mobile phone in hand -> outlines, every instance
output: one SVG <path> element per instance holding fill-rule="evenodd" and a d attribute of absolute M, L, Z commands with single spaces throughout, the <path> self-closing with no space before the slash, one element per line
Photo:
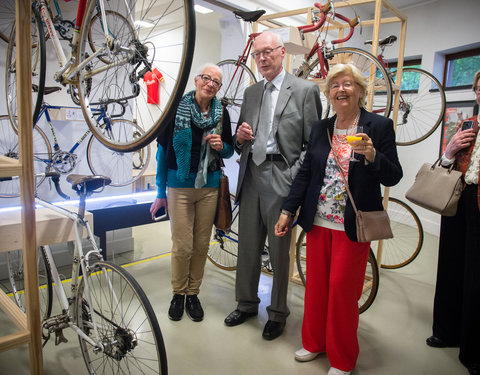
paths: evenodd
<path fill-rule="evenodd" d="M 472 128 L 474 124 L 474 121 L 471 120 L 467 120 L 463 122 L 461 127 L 461 131 L 467 130 Z"/>
<path fill-rule="evenodd" d="M 155 215 L 155 221 L 162 221 L 168 219 L 168 213 L 164 206 L 158 209 Z"/>

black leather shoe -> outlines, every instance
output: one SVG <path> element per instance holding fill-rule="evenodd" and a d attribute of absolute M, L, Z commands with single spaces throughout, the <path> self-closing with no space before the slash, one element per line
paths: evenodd
<path fill-rule="evenodd" d="M 168 313 L 168 317 L 172 320 L 174 321 L 178 321 L 182 318 L 184 310 L 185 301 L 185 297 L 184 295 L 174 294 L 173 298 L 172 299 Z"/>
<path fill-rule="evenodd" d="M 243 323 L 249 318 L 257 315 L 257 312 L 243 312 L 237 309 L 236 309 L 226 317 L 224 321 L 226 325 L 231 327 L 239 325 Z"/>
<path fill-rule="evenodd" d="M 202 321 L 204 316 L 204 312 L 201 305 L 197 295 L 187 295 L 186 299 L 185 308 L 188 316 L 189 316 L 192 321 L 197 322 Z"/>
<path fill-rule="evenodd" d="M 439 338 L 435 336 L 432 335 L 426 339 L 426 344 L 431 347 L 438 348 L 444 348 L 449 346 L 449 345 Z"/>
<path fill-rule="evenodd" d="M 280 336 L 281 335 L 283 331 L 285 326 L 285 322 L 279 322 L 268 320 L 264 328 L 263 332 L 262 337 L 267 340 L 272 340 Z"/>

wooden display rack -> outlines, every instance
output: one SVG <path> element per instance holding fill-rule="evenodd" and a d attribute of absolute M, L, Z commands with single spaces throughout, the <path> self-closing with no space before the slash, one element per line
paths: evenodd
<path fill-rule="evenodd" d="M 362 26 L 373 26 L 371 53 L 377 57 L 380 26 L 381 24 L 400 23 L 401 30 L 400 32 L 397 69 L 396 81 L 397 85 L 392 85 L 394 90 L 394 97 L 392 113 L 393 122 L 395 127 L 397 122 L 401 80 L 403 66 L 407 20 L 407 16 L 392 5 L 389 0 L 349 0 L 351 1 L 335 2 L 334 5 L 336 10 L 346 7 L 352 7 L 371 4 L 374 5 L 374 18 L 371 20 L 361 21 Z M 259 25 L 269 28 L 278 28 L 278 22 L 271 22 L 276 19 L 301 15 L 306 15 L 306 24 L 312 24 L 312 19 L 311 14 L 315 7 L 310 7 L 261 16 L 253 26 L 253 32 L 258 32 Z M 302 283 L 297 274 L 293 274 L 295 259 L 295 254 L 296 248 L 295 244 L 296 232 L 293 232 L 290 254 L 290 279 L 295 282 Z M 331 31 L 338 31 L 339 38 L 343 38 L 344 30 L 348 25 L 333 21 L 336 26 L 329 26 Z M 376 257 L 378 265 L 381 265 L 382 254 L 383 250 L 383 240 L 379 241 Z M 383 203 L 386 210 L 388 204 L 389 188 L 385 186 Z M 373 92 L 370 92 L 367 99 L 367 109 L 371 109 L 372 104 Z M 291 56 L 287 54 L 286 70 L 291 72 Z M 382 10 L 386 10 L 391 13 L 391 17 L 381 17 Z M 252 60 L 252 70 L 255 72 L 254 62 Z"/>
<path fill-rule="evenodd" d="M 26 305 L 27 309 L 26 316 L 7 295 L 0 290 L 0 307 L 21 331 L 0 338 L 0 351 L 8 350 L 24 344 L 29 344 L 29 361 L 31 374 L 43 374 L 43 361 L 41 341 L 39 297 L 38 291 L 38 276 L 36 254 L 36 231 L 34 193 L 32 123 L 31 72 L 30 24 L 31 6 L 31 0 L 16 0 L 16 29 L 17 51 L 16 55 L 17 85 L 19 91 L 18 100 L 19 149 L 20 157 L 19 161 L 1 157 L 0 162 L 0 176 L 20 176 L 20 181 L 22 213 L 22 233 L 24 257 Z"/>

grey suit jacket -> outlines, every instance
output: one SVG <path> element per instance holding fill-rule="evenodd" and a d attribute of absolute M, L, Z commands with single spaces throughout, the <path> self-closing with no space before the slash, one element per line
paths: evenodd
<path fill-rule="evenodd" d="M 280 152 L 286 163 L 288 168 L 281 176 L 274 176 L 274 189 L 281 196 L 287 196 L 291 184 L 303 160 L 312 124 L 321 117 L 322 111 L 319 88 L 313 83 L 286 73 L 284 80 L 281 87 L 274 113 L 273 126 L 275 139 Z M 245 90 L 243 103 L 237 127 L 246 122 L 251 126 L 254 134 L 256 134 L 263 91 L 264 81 L 260 81 Z M 236 150 L 241 156 L 236 196 L 240 200 L 242 186 L 252 142 L 248 141 L 239 146 L 235 137 L 234 142 Z"/>

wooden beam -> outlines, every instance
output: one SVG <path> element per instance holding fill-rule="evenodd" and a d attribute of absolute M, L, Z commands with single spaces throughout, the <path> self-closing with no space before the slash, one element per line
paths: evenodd
<path fill-rule="evenodd" d="M 27 330 L 27 321 L 25 313 L 17 306 L 17 304 L 2 291 L 0 289 L 0 307 L 10 318 L 19 329 L 23 330 Z"/>

